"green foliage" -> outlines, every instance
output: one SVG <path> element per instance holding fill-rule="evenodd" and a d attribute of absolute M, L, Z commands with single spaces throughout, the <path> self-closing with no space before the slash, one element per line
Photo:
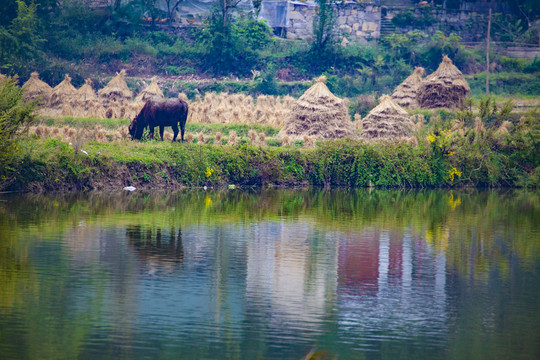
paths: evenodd
<path fill-rule="evenodd" d="M 529 73 L 540 73 L 540 60 L 536 55 L 535 57 L 530 63 L 525 66 L 524 71 L 524 72 Z"/>
<path fill-rule="evenodd" d="M 522 58 L 510 58 L 502 55 L 499 61 L 503 71 L 510 72 L 523 72 L 525 68 L 529 65 L 530 61 L 526 59 Z"/>
<path fill-rule="evenodd" d="M 493 21 L 493 36 L 500 41 L 509 42 L 515 42 L 523 34 L 524 30 L 523 24 L 521 19 L 515 19 L 512 15 L 504 14 L 495 14 Z"/>
<path fill-rule="evenodd" d="M 201 50 L 201 54 L 204 60 L 205 70 L 209 70 L 216 74 L 224 74 L 235 72 L 245 75 L 255 68 L 258 63 L 260 56 L 260 48 L 266 46 L 270 41 L 270 29 L 265 23 L 256 21 L 251 19 L 241 19 L 235 22 L 227 21 L 218 13 L 214 13 L 209 17 L 207 26 L 204 27 L 197 42 Z"/>
<path fill-rule="evenodd" d="M 16 154 L 19 149 L 18 144 L 18 140 L 19 132 L 23 126 L 28 125 L 33 119 L 33 114 L 35 107 L 35 102 L 30 102 L 26 103 L 22 102 L 22 90 L 17 84 L 17 79 L 8 78 L 0 81 L 0 176 L 6 176 L 10 162 Z"/>
<path fill-rule="evenodd" d="M 469 55 L 465 51 L 464 46 L 460 44 L 461 37 L 453 33 L 447 36 L 440 31 L 437 31 L 430 39 L 430 40 L 423 48 L 419 56 L 424 64 L 426 64 L 428 69 L 435 70 L 441 61 L 443 55 L 447 55 L 453 60 L 455 65 L 459 68 L 464 68 L 467 61 L 470 61 L 469 56 L 464 57 L 461 55 Z"/>
<path fill-rule="evenodd" d="M 503 72 L 499 73 L 490 73 L 490 92 L 493 94 L 511 94 L 515 95 L 519 94 L 526 95 L 536 95 L 540 94 L 540 77 L 535 74 L 520 73 L 514 72 Z M 478 73 L 472 76 L 465 76 L 471 88 L 471 93 L 478 95 L 485 93 L 485 73 Z"/>
<path fill-rule="evenodd" d="M 405 58 L 410 60 L 414 60 L 414 51 L 418 43 L 427 37 L 426 33 L 416 30 L 405 34 L 399 33 L 393 33 L 389 35 L 383 36 L 381 39 L 381 44 L 390 50 L 394 58 Z"/>
<path fill-rule="evenodd" d="M 416 27 L 421 28 L 428 27 L 434 24 L 436 20 L 431 14 L 431 7 L 424 7 L 420 9 L 420 10 L 418 15 L 411 11 L 410 10 L 398 13 L 392 18 L 392 22 L 395 26 L 404 28 L 409 27 Z"/>
<path fill-rule="evenodd" d="M 33 2 L 28 5 L 23 0 L 17 0 L 17 16 L 13 19 L 8 27 L 0 27 L 0 66 L 4 69 L 8 69 L 11 73 L 15 73 L 25 66 L 28 60 L 42 57 L 40 50 L 44 40 L 38 33 L 39 24 L 39 20 L 37 16 L 37 5 Z"/>
<path fill-rule="evenodd" d="M 312 51 L 316 57 L 329 51 L 334 44 L 335 38 L 335 30 L 336 12 L 332 1 L 326 0 L 316 0 L 318 7 L 318 12 L 313 19 L 313 29 L 314 39 L 312 45 Z"/>
<path fill-rule="evenodd" d="M 277 70 L 275 64 L 269 64 L 261 75 L 255 77 L 253 87 L 253 92 L 265 94 L 270 95 L 279 95 L 279 88 L 278 83 L 276 79 Z"/>

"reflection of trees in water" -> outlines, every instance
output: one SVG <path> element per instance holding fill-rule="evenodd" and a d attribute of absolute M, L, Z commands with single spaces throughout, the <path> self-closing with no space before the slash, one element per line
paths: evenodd
<path fill-rule="evenodd" d="M 153 227 L 137 225 L 126 226 L 126 238 L 127 242 L 136 252 L 139 259 L 144 263 L 146 270 L 149 274 L 155 274 L 158 272 L 172 272 L 175 264 L 180 263 L 184 261 L 184 249 L 182 239 L 182 231 L 181 227 L 176 231 L 175 227 L 171 226 L 167 231 L 158 226 Z"/>
<path fill-rule="evenodd" d="M 489 267 L 496 262 L 507 274 L 510 266 L 510 257 L 516 255 L 529 266 L 533 267 L 540 250 L 540 240 L 531 238 L 530 234 L 539 232 L 540 197 L 538 192 L 524 191 L 511 191 L 481 192 L 473 190 L 445 191 L 339 190 L 327 191 L 314 190 L 246 191 L 202 191 L 68 194 L 62 195 L 25 195 L 23 202 L 19 195 L 16 201 L 0 202 L 0 214 L 11 218 L 13 227 L 37 224 L 40 232 L 55 231 L 54 224 L 60 226 L 62 222 L 77 224 L 82 221 L 110 221 L 151 226 L 158 225 L 165 228 L 171 224 L 215 223 L 282 218 L 293 221 L 299 217 L 312 219 L 319 225 L 334 229 L 359 230 L 366 227 L 377 226 L 397 230 L 409 227 L 415 235 L 425 237 L 431 247 L 444 250 L 448 257 L 448 264 L 464 274 L 475 272 L 480 277 L 487 276 Z M 504 241 L 505 252 L 499 250 Z"/>

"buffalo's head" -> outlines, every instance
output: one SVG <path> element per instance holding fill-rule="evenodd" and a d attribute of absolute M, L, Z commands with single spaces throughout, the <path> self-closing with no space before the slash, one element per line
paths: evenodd
<path fill-rule="evenodd" d="M 134 140 L 138 137 L 136 137 L 137 129 L 137 117 L 135 117 L 130 124 L 128 128 L 129 132 L 129 133 L 131 136 L 132 140 Z"/>
<path fill-rule="evenodd" d="M 136 118 L 131 121 L 131 125 L 130 123 L 128 128 L 129 132 L 129 135 L 131 135 L 131 140 L 140 140 L 142 137 L 142 131 L 140 131 L 138 124 L 141 121 L 138 121 L 139 119 L 138 115 Z"/>

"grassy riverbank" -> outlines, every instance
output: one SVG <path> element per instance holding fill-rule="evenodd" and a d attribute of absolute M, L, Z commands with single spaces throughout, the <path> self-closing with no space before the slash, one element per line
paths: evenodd
<path fill-rule="evenodd" d="M 512 132 L 500 134 L 487 130 L 481 131 L 469 130 L 464 134 L 451 134 L 449 130 L 433 131 L 425 130 L 416 147 L 407 144 L 371 143 L 350 140 L 320 141 L 312 148 L 302 147 L 298 144 L 289 146 L 267 146 L 253 146 L 241 138 L 238 145 L 175 143 L 154 141 L 140 142 L 127 141 L 72 143 L 53 138 L 38 138 L 35 134 L 20 141 L 18 150 L 7 168 L 2 171 L 0 187 L 10 190 L 59 190 L 118 189 L 130 185 L 140 188 L 169 188 L 211 186 L 250 186 L 403 187 L 434 187 L 493 186 L 512 187 L 538 186 L 540 182 L 540 171 L 537 139 L 532 131 L 521 129 L 519 123 Z"/>

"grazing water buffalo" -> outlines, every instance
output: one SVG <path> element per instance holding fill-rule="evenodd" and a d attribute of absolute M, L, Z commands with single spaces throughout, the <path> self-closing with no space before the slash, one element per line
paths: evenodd
<path fill-rule="evenodd" d="M 178 125 L 180 125 L 181 137 L 181 141 L 184 141 L 185 124 L 188 116 L 188 105 L 185 101 L 178 99 L 169 99 L 161 100 L 149 99 L 146 103 L 138 115 L 133 120 L 129 126 L 129 132 L 133 140 L 134 139 L 140 140 L 146 126 L 149 126 L 150 132 L 150 138 L 153 139 L 154 131 L 154 127 L 159 126 L 160 137 L 163 142 L 164 126 L 171 126 L 174 133 L 173 142 L 175 141 L 178 134 Z"/>

